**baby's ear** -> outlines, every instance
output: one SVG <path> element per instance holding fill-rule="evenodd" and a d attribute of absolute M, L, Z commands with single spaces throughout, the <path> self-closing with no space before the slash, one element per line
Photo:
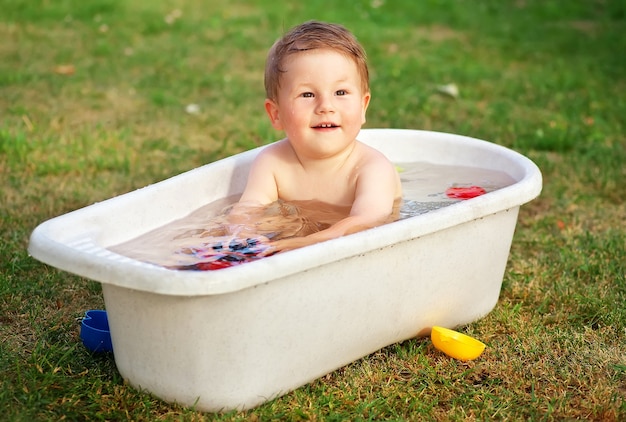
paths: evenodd
<path fill-rule="evenodd" d="M 366 112 L 371 98 L 371 94 L 372 93 L 368 92 L 363 96 L 362 105 L 362 123 L 363 125 L 366 121 Z"/>
<path fill-rule="evenodd" d="M 265 109 L 267 113 L 273 127 L 278 130 L 283 130 L 282 124 L 279 118 L 279 111 L 277 103 L 270 99 L 265 99 Z"/>

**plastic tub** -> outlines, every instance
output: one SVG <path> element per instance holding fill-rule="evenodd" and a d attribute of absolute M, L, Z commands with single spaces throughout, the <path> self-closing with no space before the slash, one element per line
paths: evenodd
<path fill-rule="evenodd" d="M 512 185 L 435 211 L 326 242 L 217 271 L 174 271 L 121 256 L 106 249 L 173 221 L 210 202 L 243 192 L 250 163 L 259 149 L 226 158 L 147 187 L 49 220 L 33 230 L 29 250 L 35 258 L 61 269 L 101 282 L 108 316 L 117 367 L 127 382 L 165 399 L 207 411 L 250 408 L 278 396 L 390 344 L 429 333 L 432 326 L 452 327 L 471 322 L 487 314 L 497 302 L 520 206 L 536 197 L 542 189 L 541 172 L 531 161 L 516 152 L 488 142 L 457 135 L 412 130 L 374 129 L 363 130 L 358 139 L 379 149 L 393 162 L 425 161 L 440 164 L 480 167 L 507 172 L 516 182 Z"/>

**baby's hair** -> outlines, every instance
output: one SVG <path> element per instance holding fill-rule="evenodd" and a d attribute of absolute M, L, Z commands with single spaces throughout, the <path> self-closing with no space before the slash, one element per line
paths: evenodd
<path fill-rule="evenodd" d="M 369 73 L 366 58 L 366 53 L 353 34 L 341 25 L 316 21 L 309 21 L 293 28 L 277 41 L 276 41 L 269 51 L 265 69 L 265 88 L 267 98 L 277 101 L 280 79 L 280 74 L 284 72 L 282 65 L 284 61 L 289 55 L 299 52 L 316 49 L 330 49 L 345 55 L 355 62 L 361 79 L 363 93 L 369 92 Z"/>

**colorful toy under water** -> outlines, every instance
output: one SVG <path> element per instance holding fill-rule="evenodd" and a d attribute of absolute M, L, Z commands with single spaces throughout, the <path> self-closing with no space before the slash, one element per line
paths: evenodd
<path fill-rule="evenodd" d="M 433 326 L 431 333 L 431 339 L 435 348 L 443 352 L 450 357 L 463 361 L 467 361 L 475 359 L 481 355 L 487 345 L 471 337 L 453 330 L 437 326 Z"/>
<path fill-rule="evenodd" d="M 212 244 L 205 244 L 200 247 L 192 248 L 186 253 L 191 254 L 200 261 L 196 263 L 171 267 L 169 268 L 180 270 L 190 270 L 199 271 L 216 270 L 230 267 L 262 258 L 272 254 L 262 255 L 270 246 L 256 239 L 249 238 L 247 239 L 236 239 L 227 244 L 220 242 Z"/>
<path fill-rule="evenodd" d="M 476 197 L 484 194 L 487 192 L 484 188 L 477 186 L 471 186 L 469 187 L 451 187 L 446 190 L 447 197 L 457 199 L 468 199 Z"/>

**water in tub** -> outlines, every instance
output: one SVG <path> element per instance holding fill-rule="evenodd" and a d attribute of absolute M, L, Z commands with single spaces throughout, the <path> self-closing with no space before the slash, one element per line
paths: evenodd
<path fill-rule="evenodd" d="M 264 250 L 264 240 L 304 236 L 326 228 L 348 215 L 350 207 L 339 207 L 314 201 L 285 202 L 279 201 L 252 211 L 244 221 L 234 227 L 227 219 L 229 208 L 239 199 L 236 195 L 215 201 L 192 212 L 187 216 L 122 244 L 109 248 L 115 252 L 139 260 L 175 269 L 188 270 L 214 270 L 258 259 L 258 253 Z M 396 168 L 400 174 L 403 190 L 403 199 L 398 203 L 397 211 L 389 222 L 419 215 L 513 184 L 514 180 L 505 173 L 480 168 L 436 165 L 428 163 L 397 163 Z M 237 230 L 244 230 L 247 235 L 239 236 Z"/>

